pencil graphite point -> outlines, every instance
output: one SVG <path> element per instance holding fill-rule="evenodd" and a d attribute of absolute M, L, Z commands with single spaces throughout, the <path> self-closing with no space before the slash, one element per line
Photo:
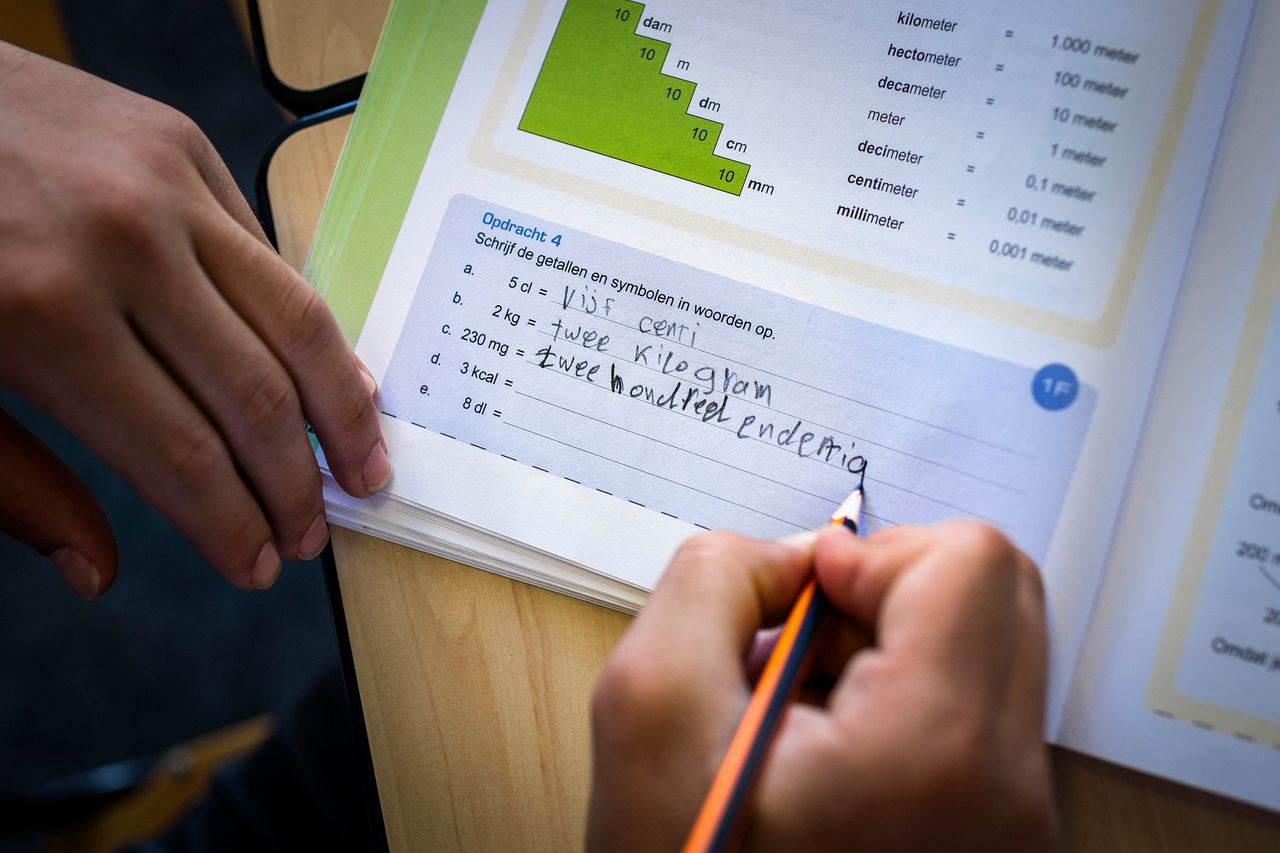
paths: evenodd
<path fill-rule="evenodd" d="M 832 523 L 839 524 L 846 519 L 858 520 L 863 498 L 863 489 L 860 484 L 841 504 L 831 517 Z"/>

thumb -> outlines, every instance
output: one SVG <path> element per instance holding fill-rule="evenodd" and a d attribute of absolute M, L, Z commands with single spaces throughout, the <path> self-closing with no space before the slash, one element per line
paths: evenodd
<path fill-rule="evenodd" d="M 692 538 L 680 548 L 643 610 L 619 643 L 597 681 L 592 711 L 594 748 L 593 789 L 588 825 L 588 849 L 613 850 L 677 849 L 696 816 L 698 808 L 749 695 L 743 663 L 757 629 L 780 622 L 810 573 L 812 538 L 778 542 L 761 541 L 726 533 L 708 533 Z"/>
<path fill-rule="evenodd" d="M 117 560 L 114 540 L 105 515 L 80 479 L 46 447 L 5 412 L 0 411 L 0 470 L 6 473 L 0 481 L 0 531 L 25 543 L 51 559 L 69 586 L 80 596 L 90 600 L 102 593 L 114 580 Z"/>
<path fill-rule="evenodd" d="M 758 540 L 727 533 L 716 532 L 699 535 L 687 541 L 678 551 L 630 633 L 638 640 L 690 668 L 696 663 L 704 663 L 707 671 L 698 677 L 727 678 L 734 682 L 742 682 L 740 663 L 750 649 L 757 630 L 781 623 L 810 573 L 813 535 L 808 533 L 779 541 Z"/>

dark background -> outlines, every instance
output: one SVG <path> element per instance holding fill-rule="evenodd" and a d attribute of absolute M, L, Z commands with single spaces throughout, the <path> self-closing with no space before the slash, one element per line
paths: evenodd
<path fill-rule="evenodd" d="M 114 587 L 97 602 L 79 601 L 44 558 L 0 535 L 0 790 L 29 785 L 122 759 L 154 754 L 183 740 L 288 705 L 321 670 L 336 666 L 337 654 L 319 563 L 288 563 L 272 591 L 242 593 L 221 580 L 165 521 L 75 439 L 8 390 L 0 389 L 0 405 L 44 440 L 81 475 L 105 509 L 119 540 L 120 572 Z M 63 23 L 75 64 L 87 71 L 174 106 L 190 115 L 205 131 L 252 202 L 253 178 L 263 152 L 285 125 L 285 117 L 262 88 L 242 32 L 227 0 L 60 0 Z"/>

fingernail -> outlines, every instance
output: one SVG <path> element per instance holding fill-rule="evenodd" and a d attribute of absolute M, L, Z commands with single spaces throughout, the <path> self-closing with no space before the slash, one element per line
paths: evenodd
<path fill-rule="evenodd" d="M 85 599 L 95 599 L 99 594 L 101 579 L 98 571 L 93 562 L 80 552 L 70 547 L 62 547 L 48 554 L 51 560 L 75 593 Z"/>
<path fill-rule="evenodd" d="M 809 549 L 817 539 L 818 532 L 814 530 L 810 530 L 791 534 L 781 538 L 779 542 L 801 549 Z"/>
<path fill-rule="evenodd" d="M 322 512 L 317 516 L 299 544 L 299 559 L 304 560 L 312 559 L 322 551 L 328 540 L 328 530 L 324 513 Z"/>
<path fill-rule="evenodd" d="M 365 486 L 369 493 L 377 492 L 385 486 L 391 477 L 392 471 L 388 456 L 383 442 L 380 440 L 371 451 L 362 469 L 362 478 Z"/>
<path fill-rule="evenodd" d="M 355 355 L 355 361 L 362 374 L 369 396 L 376 397 L 377 393 L 377 384 L 371 372 L 361 359 Z"/>
<path fill-rule="evenodd" d="M 275 582 L 280 572 L 281 562 L 278 552 L 272 543 L 268 542 L 263 547 L 258 556 L 252 571 L 251 580 L 253 585 L 256 589 L 263 590 L 270 588 Z"/>

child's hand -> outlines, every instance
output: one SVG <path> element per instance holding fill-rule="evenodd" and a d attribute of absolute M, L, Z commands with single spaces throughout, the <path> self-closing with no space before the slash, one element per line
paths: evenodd
<path fill-rule="evenodd" d="M 763 542 L 725 534 L 700 535 L 680 549 L 647 606 L 621 642 L 599 680 L 594 701 L 594 775 L 587 844 L 594 850 L 677 850 L 689 830 L 750 695 L 752 670 L 759 667 L 768 639 L 757 632 L 782 621 L 812 568 L 839 615 L 830 615 L 814 666 L 837 680 L 819 704 L 794 704 L 787 712 L 759 778 L 745 840 L 749 849 L 1016 850 L 1044 847 L 1052 835 L 1053 815 L 1047 751 L 1042 740 L 1046 652 L 1042 589 L 1034 564 L 993 529 L 974 524 L 957 523 L 927 528 L 897 527 L 861 540 L 841 529 L 824 530 L 814 542 Z"/>

